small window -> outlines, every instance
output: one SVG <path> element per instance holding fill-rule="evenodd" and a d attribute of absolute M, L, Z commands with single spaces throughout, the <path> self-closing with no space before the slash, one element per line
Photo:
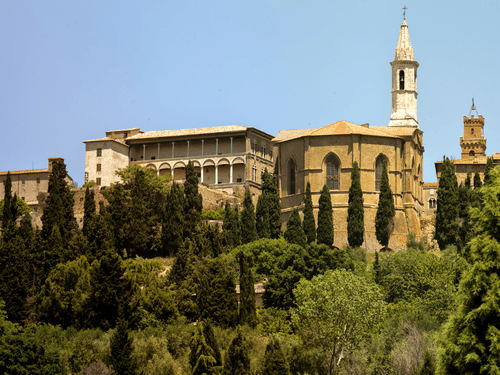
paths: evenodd
<path fill-rule="evenodd" d="M 288 195 L 292 195 L 295 194 L 296 189 L 295 170 L 296 169 L 294 160 L 290 159 L 288 163 Z"/>
<path fill-rule="evenodd" d="M 129 160 L 132 162 L 135 160 L 132 158 Z"/>
<path fill-rule="evenodd" d="M 265 157 L 266 148 L 265 145 L 262 145 L 261 148 L 261 154 L 262 158 L 266 158 Z"/>
<path fill-rule="evenodd" d="M 403 70 L 402 69 L 399 73 L 400 90 L 404 90 L 405 88 L 405 74 Z"/>
<path fill-rule="evenodd" d="M 101 172 L 101 164 L 97 164 L 97 172 Z"/>
<path fill-rule="evenodd" d="M 25 197 L 21 197 L 22 200 L 25 201 Z"/>
<path fill-rule="evenodd" d="M 101 157 L 102 155 L 102 148 L 97 148 L 97 157 Z"/>
<path fill-rule="evenodd" d="M 256 182 L 256 176 L 257 168 L 255 164 L 254 164 L 252 168 L 252 181 Z"/>
<path fill-rule="evenodd" d="M 124 138 L 127 138 L 128 134 L 126 131 L 124 134 Z"/>
<path fill-rule="evenodd" d="M 38 207 L 34 207 L 34 213 L 37 214 L 38 212 Z"/>
<path fill-rule="evenodd" d="M 475 134 L 474 133 L 474 128 L 471 128 L 471 135 Z"/>
<path fill-rule="evenodd" d="M 474 150 L 472 150 L 469 152 L 469 156 L 475 156 L 475 154 Z"/>
<path fill-rule="evenodd" d="M 272 147 L 269 151 L 270 160 L 273 161 L 273 152 Z"/>
<path fill-rule="evenodd" d="M 256 141 L 254 140 L 252 140 L 252 153 L 255 154 L 256 154 Z"/>
<path fill-rule="evenodd" d="M 25 182 L 25 179 L 22 179 L 22 183 L 24 186 Z"/>
<path fill-rule="evenodd" d="M 241 183 L 242 181 L 242 179 L 241 178 L 237 178 L 237 183 Z"/>
<path fill-rule="evenodd" d="M 40 178 L 37 178 L 37 184 L 40 184 Z"/>
<path fill-rule="evenodd" d="M 96 178 L 96 184 L 97 186 L 101 186 L 101 178 Z"/>
<path fill-rule="evenodd" d="M 435 209 L 437 206 L 437 202 L 435 198 L 430 198 L 428 203 L 429 209 Z"/>
<path fill-rule="evenodd" d="M 156 158 L 157 157 L 153 156 L 152 155 L 151 160 L 155 160 Z"/>

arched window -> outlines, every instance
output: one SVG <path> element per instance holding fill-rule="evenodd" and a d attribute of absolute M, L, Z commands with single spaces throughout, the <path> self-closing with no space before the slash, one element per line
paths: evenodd
<path fill-rule="evenodd" d="M 435 209 L 437 207 L 437 203 L 435 198 L 430 198 L 428 202 L 428 208 L 431 209 Z"/>
<path fill-rule="evenodd" d="M 290 159 L 288 163 L 288 195 L 291 195 L 295 194 L 295 187 L 296 183 L 295 176 L 295 163 L 293 159 Z"/>
<path fill-rule="evenodd" d="M 326 158 L 326 184 L 329 190 L 340 190 L 339 183 L 339 170 L 340 164 L 338 159 L 335 155 L 331 154 Z"/>
<path fill-rule="evenodd" d="M 400 90 L 404 90 L 405 88 L 405 74 L 403 70 L 400 70 L 399 74 Z"/>
<path fill-rule="evenodd" d="M 384 155 L 380 155 L 376 160 L 375 175 L 375 190 L 380 192 L 380 188 L 382 177 L 384 162 L 388 163 L 387 162 L 387 160 Z"/>
<path fill-rule="evenodd" d="M 472 150 L 469 152 L 469 156 L 475 156 L 475 154 L 474 150 Z"/>

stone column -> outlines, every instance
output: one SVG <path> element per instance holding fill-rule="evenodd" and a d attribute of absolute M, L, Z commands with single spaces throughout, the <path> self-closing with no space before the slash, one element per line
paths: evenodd
<path fill-rule="evenodd" d="M 233 183 L 233 164 L 230 164 L 230 183 Z"/>
<path fill-rule="evenodd" d="M 215 165 L 215 184 L 218 184 L 218 165 Z"/>
<path fill-rule="evenodd" d="M 190 141 L 187 141 L 187 157 L 189 157 L 189 151 Z"/>
<path fill-rule="evenodd" d="M 174 149 L 175 141 L 172 141 L 172 160 L 174 157 Z"/>
<path fill-rule="evenodd" d="M 201 167 L 201 183 L 205 182 L 204 181 L 204 169 L 202 165 Z"/>
<path fill-rule="evenodd" d="M 160 157 L 160 143 L 158 143 L 158 154 L 157 158 L 159 161 Z"/>
<path fill-rule="evenodd" d="M 230 137 L 231 142 L 231 146 L 230 150 L 231 156 L 233 153 L 233 137 Z"/>
<path fill-rule="evenodd" d="M 216 155 L 218 155 L 218 139 L 216 139 Z"/>
<path fill-rule="evenodd" d="M 201 154 L 203 157 L 204 153 L 204 140 L 203 139 L 201 140 L 202 144 Z"/>
<path fill-rule="evenodd" d="M 144 143 L 143 148 L 143 161 L 145 161 L 146 160 L 145 155 L 145 149 L 146 145 Z"/>

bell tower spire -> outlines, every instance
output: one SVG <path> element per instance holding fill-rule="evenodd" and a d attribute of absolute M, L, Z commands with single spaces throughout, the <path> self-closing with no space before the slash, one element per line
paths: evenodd
<path fill-rule="evenodd" d="M 396 48 L 394 61 L 390 63 L 392 67 L 392 111 L 389 126 L 393 126 L 418 127 L 417 112 L 417 69 L 419 65 L 414 59 L 414 54 L 409 35 L 408 26 L 405 19 L 401 25 L 398 43 Z M 404 12 L 404 17 L 406 20 L 406 15 Z M 407 8 L 403 8 L 405 12 Z"/>

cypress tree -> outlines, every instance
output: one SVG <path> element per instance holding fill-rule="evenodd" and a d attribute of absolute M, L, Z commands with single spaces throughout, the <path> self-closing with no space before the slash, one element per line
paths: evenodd
<path fill-rule="evenodd" d="M 65 164 L 61 160 L 57 160 L 52 163 L 52 171 L 49 176 L 48 191 L 48 196 L 41 220 L 43 225 L 42 232 L 42 236 L 46 241 L 51 234 L 54 226 L 58 226 L 63 242 L 63 246 L 66 246 L 77 227 L 76 220 L 74 216 L 73 206 L 74 206 L 73 194 L 65 179 L 68 177 Z"/>
<path fill-rule="evenodd" d="M 330 191 L 325 183 L 321 193 L 319 200 L 318 224 L 317 233 L 317 240 L 318 244 L 324 244 L 330 246 L 333 244 L 334 236 L 333 218 L 333 214 Z"/>
<path fill-rule="evenodd" d="M 184 205 L 184 213 L 185 217 L 184 230 L 184 238 L 191 236 L 201 217 L 202 206 L 202 197 L 198 190 L 198 177 L 193 164 L 190 160 L 186 168 L 186 179 L 184 185 L 184 192 L 185 196 Z"/>
<path fill-rule="evenodd" d="M 3 210 L 2 217 L 3 215 L 2 222 L 2 234 L 5 239 L 6 233 L 14 227 L 15 223 L 15 219 L 12 214 L 12 185 L 10 171 L 7 174 L 7 176 L 4 188 L 4 201 Z M 15 205 L 15 200 L 14 203 Z"/>
<path fill-rule="evenodd" d="M 299 213 L 297 208 L 293 208 L 290 216 L 284 233 L 284 237 L 287 242 L 305 247 L 307 241 L 306 236 L 303 229 Z"/>
<path fill-rule="evenodd" d="M 261 205 L 262 209 L 260 209 L 258 201 L 256 214 L 257 220 L 257 231 L 260 238 L 269 238 L 276 239 L 280 237 L 281 233 L 281 227 L 282 223 L 281 218 L 281 205 L 279 196 L 279 192 L 277 188 L 276 177 L 268 172 L 266 167 L 262 175 L 262 192 L 259 201 L 263 196 Z M 259 227 L 259 221 L 262 217 L 262 228 Z M 264 235 L 260 236 L 262 232 Z"/>
<path fill-rule="evenodd" d="M 182 245 L 183 241 L 184 215 L 183 206 L 184 208 L 184 198 L 183 193 L 178 184 L 174 182 L 169 190 L 165 204 L 161 236 L 162 234 L 162 250 L 171 257 L 177 254 Z"/>
<path fill-rule="evenodd" d="M 240 295 L 239 318 L 239 324 L 242 325 L 247 324 L 254 329 L 257 324 L 256 307 L 254 284 L 254 281 L 251 269 L 247 258 L 245 254 L 241 251 L 239 260 L 240 266 Z"/>
<path fill-rule="evenodd" d="M 256 217 L 256 229 L 258 238 L 270 238 L 270 232 L 269 209 L 269 203 L 267 198 L 267 194 L 263 192 L 258 198 L 255 215 Z"/>
<path fill-rule="evenodd" d="M 228 201 L 226 201 L 225 208 L 225 213 L 222 227 L 225 241 L 226 244 L 229 248 L 233 248 L 239 245 L 238 222 L 237 211 L 233 210 L 230 205 Z"/>
<path fill-rule="evenodd" d="M 484 176 L 484 185 L 488 185 L 491 181 L 491 171 L 494 167 L 492 158 L 488 157 L 490 158 L 487 158 L 487 162 L 485 167 Z"/>
<path fill-rule="evenodd" d="M 316 226 L 314 217 L 312 200 L 310 183 L 308 180 L 306 187 L 304 206 L 303 212 L 304 218 L 302 225 L 305 234 L 307 239 L 307 243 L 310 244 L 316 240 Z"/>
<path fill-rule="evenodd" d="M 240 327 L 238 326 L 235 337 L 231 341 L 225 354 L 224 358 L 224 362 L 222 375 L 253 375 L 250 365 L 250 358 L 249 354 L 248 345 Z"/>
<path fill-rule="evenodd" d="M 69 260 L 69 255 L 66 250 L 63 244 L 63 239 L 57 225 L 54 225 L 50 236 L 47 241 L 47 247 L 45 255 L 44 265 L 44 269 L 42 277 L 44 281 L 51 271 L 53 269 L 57 266 L 58 263 L 63 263 Z"/>
<path fill-rule="evenodd" d="M 466 188 L 470 190 L 471 188 L 471 180 L 469 174 L 467 174 L 467 176 L 465 180 L 464 185 Z"/>
<path fill-rule="evenodd" d="M 217 366 L 222 366 L 222 359 L 220 349 L 217 341 L 215 335 L 213 328 L 209 321 L 205 321 L 202 325 L 203 333 L 205 340 L 207 344 L 213 350 L 214 356 L 213 354 Z"/>
<path fill-rule="evenodd" d="M 459 240 L 457 244 L 458 249 L 463 250 L 472 235 L 472 229 L 470 225 L 469 209 L 471 206 L 471 196 L 473 192 L 463 184 L 461 184 L 458 190 L 458 236 Z"/>
<path fill-rule="evenodd" d="M 106 252 L 114 252 L 114 240 L 108 215 L 107 216 L 106 211 L 103 206 L 100 210 L 98 215 L 94 213 L 89 222 L 87 228 L 87 243 L 88 249 L 87 253 L 89 262 L 92 263 L 96 259 L 100 259 Z"/>
<path fill-rule="evenodd" d="M 254 208 L 251 195 L 248 186 L 245 191 L 245 196 L 243 204 L 244 206 L 241 216 L 241 243 L 246 244 L 256 240 L 257 239 L 256 224 Z"/>
<path fill-rule="evenodd" d="M 25 249 L 30 250 L 33 243 L 34 233 L 32 223 L 31 215 L 27 214 L 25 214 L 22 218 L 18 232 L 20 237 L 22 238 L 25 244 Z"/>
<path fill-rule="evenodd" d="M 116 329 L 110 340 L 110 355 L 111 365 L 116 373 L 118 375 L 132 375 L 137 373 L 137 366 L 133 354 L 133 338 L 129 336 L 128 327 L 128 323 L 124 317 L 123 309 L 121 307 L 117 323 Z"/>
<path fill-rule="evenodd" d="M 212 260 L 206 260 L 200 271 L 199 282 L 197 287 L 196 298 L 200 319 L 205 320 L 209 320 L 218 325 L 224 328 L 229 327 L 233 327 L 237 324 L 238 318 L 238 304 L 234 281 L 223 263 L 219 258 Z"/>
<path fill-rule="evenodd" d="M 290 369 L 286 357 L 281 348 L 280 343 L 278 339 L 274 339 L 269 341 L 266 347 L 264 362 L 262 369 L 262 375 L 290 375 Z"/>
<path fill-rule="evenodd" d="M 375 255 L 375 259 L 373 267 L 374 275 L 374 280 L 376 284 L 380 284 L 381 280 L 380 267 L 379 258 L 379 254 L 376 250 Z"/>
<path fill-rule="evenodd" d="M 478 171 L 476 171 L 474 177 L 474 189 L 480 189 L 482 186 L 482 184 L 480 176 Z"/>
<path fill-rule="evenodd" d="M 83 231 L 86 236 L 87 236 L 88 227 L 93 217 L 95 216 L 96 212 L 95 196 L 94 191 L 89 189 L 89 187 L 87 187 L 85 193 L 84 210 L 83 227 Z"/>
<path fill-rule="evenodd" d="M 129 246 L 127 250 L 127 256 L 130 258 L 136 255 L 144 255 L 150 248 L 154 236 L 153 232 L 154 222 L 150 205 L 153 200 L 153 193 L 151 188 L 146 180 L 146 172 L 142 169 L 135 170 L 133 181 L 131 182 L 130 199 L 130 208 L 128 217 L 129 227 L 128 235 L 129 239 Z"/>
<path fill-rule="evenodd" d="M 458 235 L 458 224 L 457 220 L 458 214 L 458 189 L 456 176 L 452 165 L 449 159 L 447 157 L 443 164 L 437 192 L 437 204 L 435 226 L 435 234 L 434 238 L 437 240 L 439 247 L 443 250 L 449 245 L 456 244 Z"/>
<path fill-rule="evenodd" d="M 393 219 L 395 215 L 394 200 L 393 194 L 389 184 L 387 168 L 385 160 L 384 163 L 381 181 L 378 206 L 375 219 L 376 236 L 379 243 L 387 250 L 390 237 L 394 228 L 394 224 Z M 438 201 L 439 199 L 439 191 L 438 193 Z"/>
<path fill-rule="evenodd" d="M 353 169 L 351 175 L 351 186 L 349 190 L 348 209 L 347 226 L 349 247 L 360 247 L 364 240 L 364 220 L 363 193 L 361 187 L 358 163 L 355 161 L 353 165 Z"/>

